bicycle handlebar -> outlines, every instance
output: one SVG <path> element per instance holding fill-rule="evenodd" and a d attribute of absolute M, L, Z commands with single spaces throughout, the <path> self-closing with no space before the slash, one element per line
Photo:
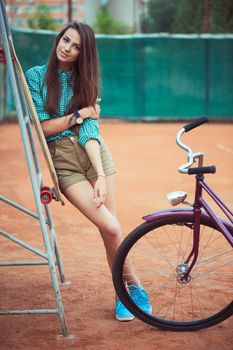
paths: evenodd
<path fill-rule="evenodd" d="M 196 120 L 195 120 L 188 124 L 183 127 L 185 130 L 185 132 L 188 132 L 197 127 L 203 124 L 208 122 L 208 119 L 205 117 L 201 117 L 203 118 L 200 118 Z"/>
<path fill-rule="evenodd" d="M 188 163 L 187 163 L 183 165 L 178 168 L 179 172 L 189 174 L 199 174 L 210 173 L 214 173 L 217 171 L 216 170 L 215 166 L 211 166 L 205 167 L 202 166 L 203 158 L 203 154 L 202 152 L 194 153 L 191 148 L 181 142 L 180 138 L 184 132 L 188 132 L 197 127 L 209 121 L 206 117 L 202 117 L 186 125 L 181 129 L 178 132 L 176 137 L 176 141 L 179 147 L 183 148 L 184 150 L 188 152 Z M 200 159 L 199 160 L 199 166 L 194 168 L 191 168 L 192 164 L 194 163 L 196 158 Z"/>
<path fill-rule="evenodd" d="M 215 173 L 216 171 L 216 167 L 214 166 L 208 166 L 206 167 L 197 167 L 189 168 L 188 170 L 188 174 L 192 175 L 193 174 L 198 174 L 211 173 Z"/>

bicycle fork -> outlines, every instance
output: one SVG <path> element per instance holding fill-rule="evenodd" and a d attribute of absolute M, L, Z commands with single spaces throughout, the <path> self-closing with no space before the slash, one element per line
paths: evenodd
<path fill-rule="evenodd" d="M 201 209 L 201 205 L 198 199 L 202 197 L 202 187 L 199 183 L 203 181 L 204 177 L 202 174 L 198 174 L 197 176 L 196 174 L 196 185 L 195 200 L 193 205 L 194 211 L 194 223 L 192 224 L 186 224 L 186 226 L 190 228 L 192 230 L 193 242 L 192 248 L 190 253 L 186 260 L 177 266 L 176 271 L 178 273 L 178 277 L 177 278 L 180 283 L 188 283 L 191 279 L 190 274 L 197 260 L 199 251 L 200 232 L 201 214 L 202 213 Z M 191 260 L 191 264 L 189 266 L 189 264 Z"/>

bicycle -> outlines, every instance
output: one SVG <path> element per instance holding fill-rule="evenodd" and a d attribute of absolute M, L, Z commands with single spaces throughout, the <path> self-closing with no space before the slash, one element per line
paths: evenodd
<path fill-rule="evenodd" d="M 193 331 L 213 326 L 233 315 L 232 289 L 233 291 L 233 213 L 208 185 L 204 180 L 204 174 L 216 173 L 216 166 L 203 166 L 204 153 L 200 152 L 194 153 L 191 148 L 181 142 L 182 134 L 191 130 L 208 121 L 208 118 L 200 118 L 184 126 L 177 134 L 176 139 L 178 146 L 188 152 L 188 162 L 178 168 L 179 172 L 185 174 L 194 174 L 196 178 L 194 204 L 186 201 L 187 193 L 181 191 L 168 193 L 168 199 L 173 206 L 181 203 L 189 205 L 193 208 L 178 209 L 174 208 L 149 214 L 142 218 L 146 221 L 137 227 L 124 239 L 117 252 L 113 267 L 113 281 L 116 292 L 123 303 L 136 317 L 152 326 L 165 330 L 180 331 Z M 124 265 L 132 260 L 136 274 L 148 293 L 153 310 L 151 314 L 147 314 L 137 306 L 131 298 L 125 282 Z M 203 197 L 203 193 L 209 196 L 217 205 L 225 215 L 225 218 L 218 217 Z M 191 167 L 196 160 L 198 161 L 198 167 Z"/>

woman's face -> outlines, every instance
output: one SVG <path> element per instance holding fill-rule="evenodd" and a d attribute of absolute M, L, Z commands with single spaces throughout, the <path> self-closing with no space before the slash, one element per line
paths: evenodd
<path fill-rule="evenodd" d="M 77 59 L 79 55 L 81 46 L 81 39 L 79 33 L 74 29 L 69 27 L 59 41 L 56 49 L 56 53 L 59 63 L 59 67 L 64 70 L 69 70 Z"/>

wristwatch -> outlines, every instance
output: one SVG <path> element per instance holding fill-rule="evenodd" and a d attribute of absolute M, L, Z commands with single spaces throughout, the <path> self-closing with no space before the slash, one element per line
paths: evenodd
<path fill-rule="evenodd" d="M 76 118 L 76 124 L 81 125 L 83 123 L 83 119 L 80 115 L 77 108 L 76 107 L 73 113 L 73 114 Z"/>

